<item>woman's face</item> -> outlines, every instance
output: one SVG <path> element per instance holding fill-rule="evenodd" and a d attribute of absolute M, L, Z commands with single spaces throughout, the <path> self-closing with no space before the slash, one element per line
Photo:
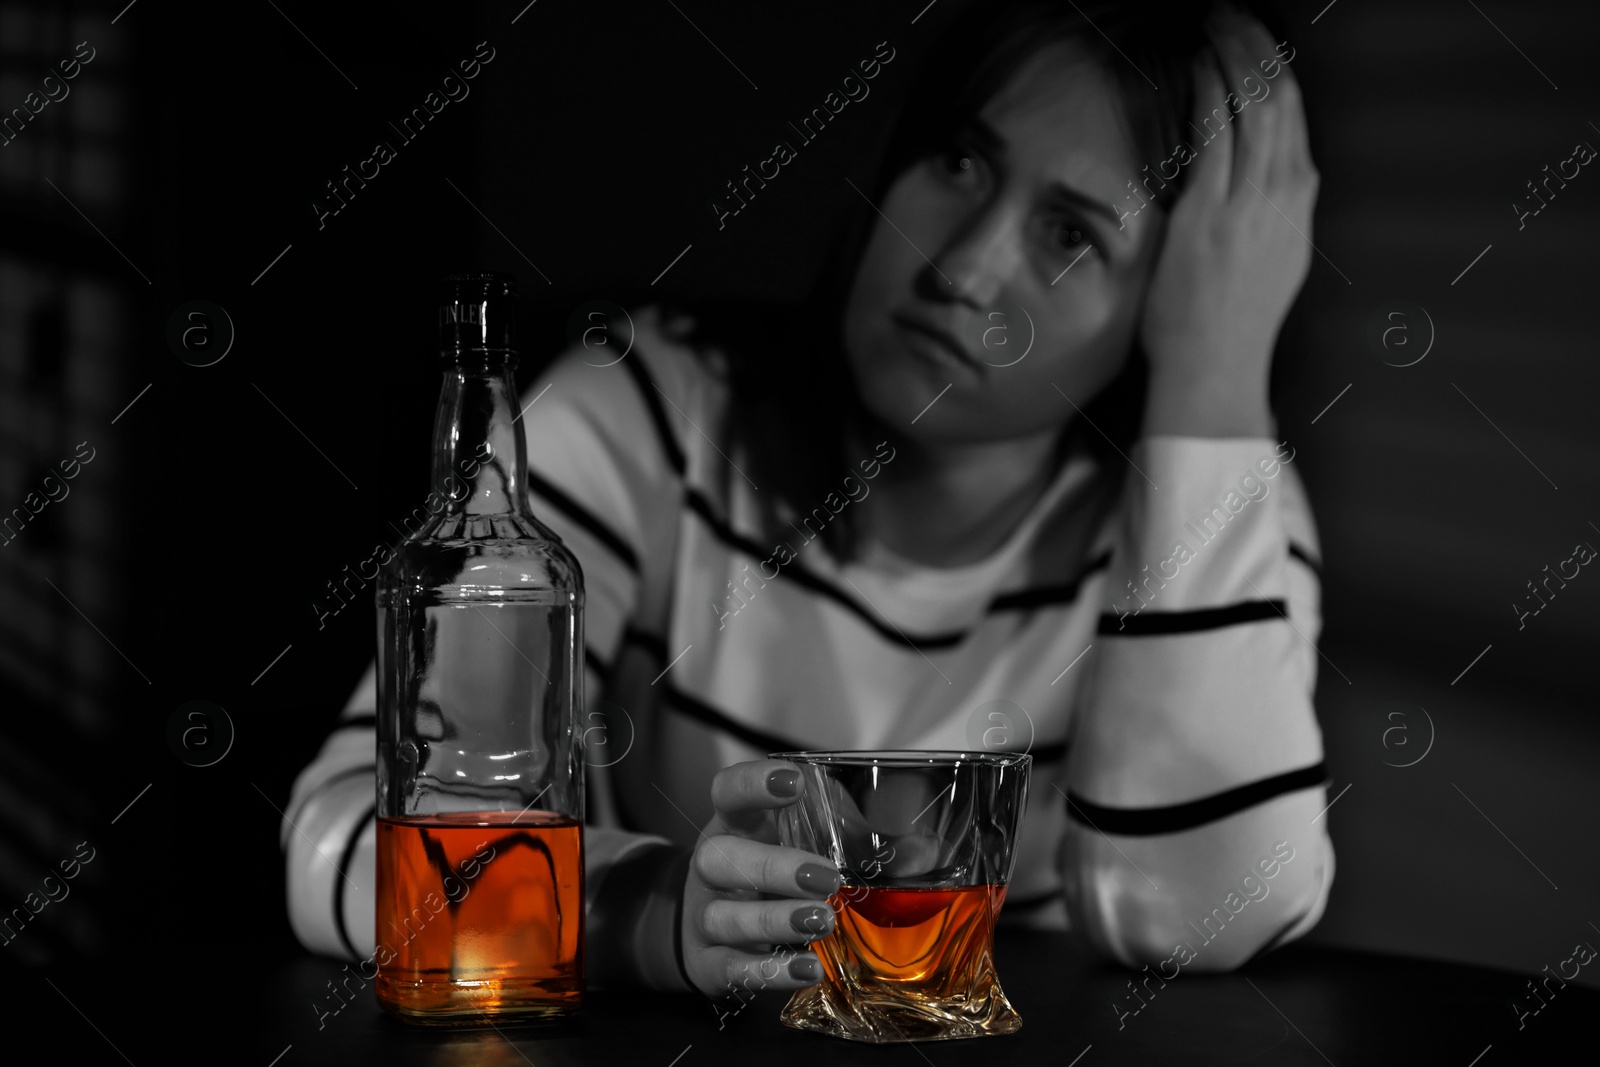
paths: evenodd
<path fill-rule="evenodd" d="M 1114 378 L 1126 360 L 1165 221 L 1154 205 L 1119 220 L 1122 213 L 1138 207 L 1126 183 L 1144 176 L 1111 79 L 1076 45 L 1060 45 L 1037 53 L 966 129 L 957 130 L 947 151 L 914 164 L 891 184 L 857 269 L 844 312 L 846 356 L 862 399 L 872 413 L 913 440 L 935 443 L 980 442 L 1027 436 L 1064 425 Z"/>

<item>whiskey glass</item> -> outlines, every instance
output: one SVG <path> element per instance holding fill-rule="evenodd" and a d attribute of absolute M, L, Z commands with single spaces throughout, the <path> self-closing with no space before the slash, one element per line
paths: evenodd
<path fill-rule="evenodd" d="M 796 764 L 805 783 L 800 799 L 777 813 L 781 844 L 832 858 L 844 882 L 830 901 L 837 917 L 833 930 L 811 946 L 821 961 L 824 976 L 818 984 L 794 992 L 780 1017 L 787 1026 L 869 1043 L 945 1040 L 1006 1034 L 1019 1030 L 1022 1021 L 1000 987 L 993 960 L 993 933 L 1013 868 L 1017 833 L 1025 804 L 1032 757 L 1022 753 L 909 751 L 783 752 L 769 756 Z"/>

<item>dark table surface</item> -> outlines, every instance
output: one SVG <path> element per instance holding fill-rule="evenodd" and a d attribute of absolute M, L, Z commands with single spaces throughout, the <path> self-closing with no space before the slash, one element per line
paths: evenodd
<path fill-rule="evenodd" d="M 5 973 L 7 1032 L 0 1040 L 0 1062 L 209 1063 L 288 1067 L 310 1064 L 479 1065 L 638 1064 L 653 1067 L 738 1063 L 758 1067 L 876 1064 L 916 1067 L 999 1062 L 1077 1067 L 1111 1064 L 1305 1063 L 1310 1064 L 1433 1063 L 1480 1067 L 1543 1062 L 1543 1057 L 1590 1046 L 1600 993 L 1570 985 L 1552 994 L 1542 1012 L 1517 1021 L 1512 1000 L 1533 1003 L 1522 975 L 1467 966 L 1296 946 L 1277 951 L 1228 976 L 1179 973 L 1138 1012 L 1119 1020 L 1113 1002 L 1127 998 L 1130 973 L 1082 958 L 1062 934 L 1001 933 L 995 950 L 1002 985 L 1025 1021 L 1019 1034 L 1003 1037 L 904 1045 L 868 1046 L 788 1029 L 776 1020 L 785 996 L 766 994 L 726 1017 L 703 998 L 591 991 L 579 1018 L 555 1028 L 416 1030 L 381 1013 L 368 988 L 339 1013 L 318 1017 L 341 965 L 309 957 L 263 971 L 228 956 L 222 944 L 211 964 L 159 980 L 91 966 Z M 16 1048 L 34 1034 L 34 1057 Z"/>

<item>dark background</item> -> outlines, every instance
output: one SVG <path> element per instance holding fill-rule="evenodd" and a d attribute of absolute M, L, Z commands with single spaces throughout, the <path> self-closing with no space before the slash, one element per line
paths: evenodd
<path fill-rule="evenodd" d="M 48 907 L 6 950 L 15 958 L 279 960 L 299 952 L 284 918 L 278 810 L 372 655 L 372 613 L 354 606 L 319 624 L 309 604 L 423 498 L 437 370 L 432 357 L 433 280 L 446 269 L 511 269 L 523 282 L 525 380 L 559 346 L 580 303 L 685 296 L 794 296 L 818 268 L 826 235 L 865 183 L 897 93 L 954 4 L 897 3 L 754 6 L 714 0 L 466 5 L 21 3 L 0 1 L 0 106 L 7 114 L 81 40 L 97 49 L 65 100 L 49 105 L 0 154 L 0 508 L 8 512 L 85 439 L 96 459 L 0 553 L 0 911 L 11 909 L 83 840 L 97 851 L 67 899 Z M 1531 975 L 1600 933 L 1595 642 L 1600 580 L 1586 569 L 1520 632 L 1509 604 L 1583 540 L 1600 546 L 1593 301 L 1600 180 L 1586 169 L 1520 232 L 1510 203 L 1581 139 L 1600 146 L 1593 52 L 1600 15 L 1590 4 L 1319 1 L 1277 5 L 1306 92 L 1321 183 L 1311 275 L 1280 344 L 1274 393 L 1320 524 L 1327 583 L 1318 706 L 1327 742 L 1338 877 L 1315 941 L 1505 966 Z M 885 39 L 899 54 L 856 103 L 720 233 L 707 201 Z M 191 299 L 223 305 L 237 330 L 227 358 L 203 369 L 182 363 L 165 340 L 170 316 Z M 190 699 L 223 706 L 238 733 L 225 759 L 186 767 L 168 746 L 168 717 Z M 387 130 L 485 39 L 496 58 L 410 145 Z M 320 229 L 309 203 L 382 138 L 399 156 Z M 1400 368 L 1424 347 L 1426 327 L 1411 311 L 1409 349 L 1373 347 L 1372 322 L 1405 301 L 1424 308 L 1437 336 L 1425 360 Z"/>

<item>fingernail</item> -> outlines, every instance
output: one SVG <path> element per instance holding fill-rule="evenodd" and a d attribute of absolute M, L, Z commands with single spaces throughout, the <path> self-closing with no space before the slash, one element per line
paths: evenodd
<path fill-rule="evenodd" d="M 800 794 L 800 773 L 794 769 L 783 769 L 772 772 L 768 777 L 768 789 L 773 795 L 783 797 L 794 797 Z"/>
<path fill-rule="evenodd" d="M 812 906 L 796 910 L 791 917 L 791 926 L 797 932 L 814 938 L 824 936 L 828 931 L 832 917 L 832 909 L 820 906 Z"/>
<path fill-rule="evenodd" d="M 837 891 L 843 880 L 836 869 L 819 864 L 808 863 L 800 866 L 796 873 L 796 882 L 803 891 L 825 897 Z"/>
<path fill-rule="evenodd" d="M 793 979 L 809 982 L 818 981 L 822 975 L 819 959 L 811 955 L 800 955 L 791 960 L 788 966 L 788 972 Z"/>

